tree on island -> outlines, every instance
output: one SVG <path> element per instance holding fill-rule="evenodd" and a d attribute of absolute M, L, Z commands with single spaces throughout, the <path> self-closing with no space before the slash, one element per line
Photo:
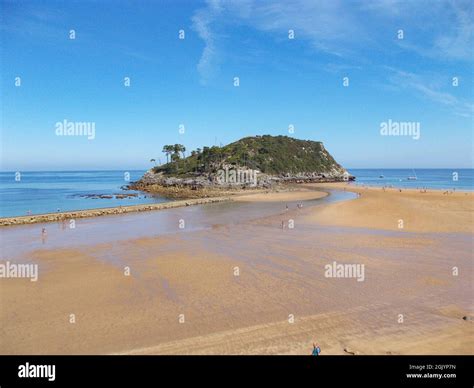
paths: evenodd
<path fill-rule="evenodd" d="M 167 163 L 169 163 L 169 158 L 171 155 L 171 162 L 175 162 L 182 158 L 181 157 L 180 153 L 181 153 L 183 158 L 185 158 L 185 153 L 186 149 L 184 145 L 180 144 L 176 144 L 172 145 L 164 145 L 163 148 L 162 152 L 166 154 L 167 158 Z"/>
<path fill-rule="evenodd" d="M 185 157 L 185 153 L 186 149 L 184 145 L 179 144 L 175 144 L 173 147 L 173 152 L 179 156 L 180 151 L 181 152 L 183 156 L 183 158 Z"/>
<path fill-rule="evenodd" d="M 169 157 L 174 151 L 174 146 L 170 145 L 164 145 L 162 151 L 162 152 L 166 154 L 167 159 L 167 163 L 169 163 Z"/>
<path fill-rule="evenodd" d="M 284 176 L 296 177 L 303 174 L 308 179 L 323 179 L 330 178 L 335 175 L 340 175 L 346 172 L 325 149 L 322 142 L 296 139 L 285 136 L 274 136 L 264 135 L 244 138 L 224 146 L 206 146 L 185 152 L 186 148 L 179 144 L 167 145 L 163 148 L 170 162 L 153 168 L 154 173 L 161 173 L 165 176 L 176 176 L 189 178 L 199 176 L 208 176 L 216 173 L 223 165 L 232 166 L 236 169 L 253 169 L 265 174 L 279 177 Z"/>

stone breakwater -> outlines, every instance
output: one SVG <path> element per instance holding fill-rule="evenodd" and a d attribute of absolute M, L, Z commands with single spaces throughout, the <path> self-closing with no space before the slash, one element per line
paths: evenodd
<path fill-rule="evenodd" d="M 123 206 L 108 208 L 104 208 L 66 212 L 50 213 L 46 214 L 12 217 L 4 218 L 0 218 L 0 226 L 7 226 L 40 223 L 64 221 L 73 219 L 94 217 L 146 211 L 161 210 L 194 205 L 232 201 L 231 197 L 214 197 L 210 198 L 201 198 L 184 200 L 172 201 L 163 203 L 140 205 Z"/>

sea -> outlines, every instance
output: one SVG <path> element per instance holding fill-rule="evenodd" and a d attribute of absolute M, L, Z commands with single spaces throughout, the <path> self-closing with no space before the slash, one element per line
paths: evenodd
<path fill-rule="evenodd" d="M 7 217 L 51 213 L 62 211 L 70 211 L 154 203 L 166 202 L 168 199 L 155 195 L 127 190 L 123 187 L 130 183 L 137 180 L 144 174 L 146 170 L 118 171 L 52 171 L 30 172 L 0 172 L 0 217 Z M 404 188 L 424 188 L 431 189 L 472 191 L 474 187 L 474 169 L 347 169 L 356 179 L 355 184 L 373 186 L 388 186 Z M 117 199 L 115 194 L 137 194 L 136 197 Z M 102 195 L 113 197 L 111 198 L 98 198 Z"/>
<path fill-rule="evenodd" d="M 348 169 L 349 173 L 356 177 L 355 184 L 360 185 L 383 187 L 383 186 L 390 187 L 412 189 L 426 189 L 449 190 L 470 191 L 474 191 L 474 169 L 458 169 L 455 168 L 451 169 Z"/>
<path fill-rule="evenodd" d="M 0 172 L 0 217 L 23 216 L 21 215 L 53 213 L 60 211 L 70 211 L 133 205 L 166 202 L 165 198 L 135 191 L 125 190 L 123 187 L 134 181 L 138 180 L 145 172 L 140 170 L 122 170 L 118 171 L 53 171 L 31 172 Z M 115 194 L 137 194 L 136 197 L 117 199 Z M 101 195 L 112 196 L 112 198 L 97 198 Z"/>

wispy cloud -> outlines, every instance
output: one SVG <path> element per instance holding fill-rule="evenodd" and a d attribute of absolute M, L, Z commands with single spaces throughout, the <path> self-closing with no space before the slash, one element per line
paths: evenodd
<path fill-rule="evenodd" d="M 389 69 L 392 73 L 390 80 L 392 85 L 404 89 L 408 89 L 414 92 L 423 98 L 426 98 L 433 102 L 440 104 L 450 109 L 455 114 L 465 117 L 472 117 L 474 113 L 474 105 L 473 103 L 442 90 L 440 86 L 440 82 L 435 82 L 433 81 L 436 77 L 431 76 L 429 81 L 421 75 L 394 69 Z"/>
<path fill-rule="evenodd" d="M 29 39 L 47 39 L 56 40 L 59 36 L 67 34 L 67 30 L 61 25 L 64 18 L 64 13 L 56 9 L 41 9 L 36 6 L 28 4 L 21 6 L 20 4 L 8 3 L 4 3 L 2 7 L 0 30 L 7 33 L 11 33 L 23 36 Z"/>
<path fill-rule="evenodd" d="M 440 59 L 471 60 L 472 55 L 474 23 L 473 8 L 469 0 L 442 0 L 435 2 L 424 0 L 415 1 L 397 0 L 374 0 L 355 2 L 349 2 L 338 0 L 326 0 L 312 1 L 302 0 L 271 2 L 265 2 L 254 0 L 224 1 L 215 0 L 207 2 L 205 7 L 197 11 L 193 18 L 193 26 L 206 45 L 198 65 L 198 69 L 203 77 L 208 77 L 221 54 L 216 46 L 221 36 L 215 31 L 218 27 L 223 30 L 234 25 L 243 25 L 248 28 L 271 33 L 275 37 L 284 37 L 287 29 L 294 29 L 298 39 L 302 39 L 318 51 L 348 59 L 360 58 L 368 53 L 366 49 L 370 47 L 380 50 L 398 47 L 407 50 L 414 51 L 423 56 Z M 403 40 L 395 40 L 395 33 L 399 28 L 406 30 L 407 38 Z"/>
<path fill-rule="evenodd" d="M 276 36 L 285 37 L 289 29 L 293 29 L 297 37 L 308 41 L 315 49 L 338 56 L 344 55 L 354 43 L 358 45 L 357 39 L 365 40 L 369 38 L 362 27 L 362 22 L 356 19 L 347 4 L 339 0 L 329 0 L 313 1 L 298 0 L 290 2 L 270 2 L 248 1 L 243 9 L 238 2 L 232 3 L 231 12 L 246 22 L 246 24 L 259 30 L 272 33 Z"/>
<path fill-rule="evenodd" d="M 434 52 L 440 53 L 446 57 L 454 59 L 465 59 L 472 60 L 473 56 L 474 38 L 474 7 L 471 2 L 467 3 L 461 2 L 453 2 L 452 4 L 453 22 L 451 30 L 447 30 L 445 34 L 437 37 L 434 44 Z"/>
<path fill-rule="evenodd" d="M 323 0 L 315 2 L 300 0 L 289 2 L 264 2 L 253 0 L 225 1 L 214 0 L 207 2 L 207 6 L 195 12 L 192 20 L 194 29 L 204 42 L 204 48 L 197 66 L 201 79 L 205 83 L 216 69 L 216 65 L 220 63 L 223 54 L 219 47 L 226 46 L 221 42 L 228 34 L 218 32 L 237 25 L 260 31 L 271 33 L 276 37 L 286 38 L 290 28 L 296 32 L 298 38 L 308 41 L 311 46 L 317 50 L 337 56 L 347 55 L 349 44 L 354 36 L 364 36 L 364 39 L 368 39 L 363 30 L 339 0 Z"/>
<path fill-rule="evenodd" d="M 289 29 L 294 29 L 297 38 L 317 52 L 328 55 L 326 71 L 333 72 L 343 69 L 360 69 L 367 65 L 384 71 L 386 64 L 380 58 L 391 58 L 398 61 L 403 50 L 409 55 L 415 52 L 421 62 L 417 63 L 418 72 L 422 71 L 419 67 L 425 63 L 429 69 L 434 64 L 455 61 L 472 62 L 474 42 L 473 35 L 474 26 L 473 7 L 469 0 L 441 0 L 434 2 L 427 0 L 408 1 L 404 0 L 372 0 L 352 2 L 337 0 L 261 2 L 257 0 L 221 1 L 208 1 L 206 6 L 196 12 L 193 18 L 193 25 L 205 45 L 197 67 L 202 81 L 206 82 L 218 70 L 216 65 L 224 61 L 226 54 L 225 45 L 221 41 L 230 35 L 228 30 L 236 26 L 271 34 L 275 41 L 284 40 Z M 457 114 L 465 116 L 472 115 L 472 104 L 446 91 L 431 82 L 427 82 L 415 73 L 392 71 L 388 84 L 406 88 L 422 97 L 450 108 Z M 405 38 L 401 40 L 395 39 L 398 29 L 405 30 Z M 374 55 L 381 57 L 373 62 Z"/>
<path fill-rule="evenodd" d="M 219 0 L 211 0 L 207 2 L 207 7 L 199 10 L 195 13 L 192 19 L 194 29 L 198 34 L 200 38 L 204 41 L 204 48 L 199 61 L 197 65 L 197 69 L 200 75 L 202 84 L 203 82 L 204 85 L 211 76 L 215 66 L 218 62 L 217 57 L 216 39 L 213 31 L 212 30 L 212 24 L 223 10 L 223 9 Z"/>
<path fill-rule="evenodd" d="M 474 37 L 474 7 L 471 1 L 456 0 L 454 1 L 440 1 L 427 4 L 423 2 L 419 3 L 426 5 L 421 9 L 418 8 L 412 9 L 406 6 L 407 3 L 402 3 L 399 9 L 402 14 L 406 15 L 406 25 L 412 31 L 411 34 L 420 38 L 416 40 L 412 39 L 406 39 L 397 41 L 398 45 L 403 49 L 415 52 L 423 57 L 444 61 L 472 61 L 473 57 Z M 418 20 L 412 19 L 417 16 Z"/>

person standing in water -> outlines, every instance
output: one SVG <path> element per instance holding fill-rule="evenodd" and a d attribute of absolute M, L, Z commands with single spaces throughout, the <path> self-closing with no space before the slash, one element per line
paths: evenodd
<path fill-rule="evenodd" d="M 321 350 L 319 346 L 320 345 L 317 345 L 313 343 L 313 348 L 312 355 L 315 356 L 319 356 L 320 352 L 321 354 Z"/>

